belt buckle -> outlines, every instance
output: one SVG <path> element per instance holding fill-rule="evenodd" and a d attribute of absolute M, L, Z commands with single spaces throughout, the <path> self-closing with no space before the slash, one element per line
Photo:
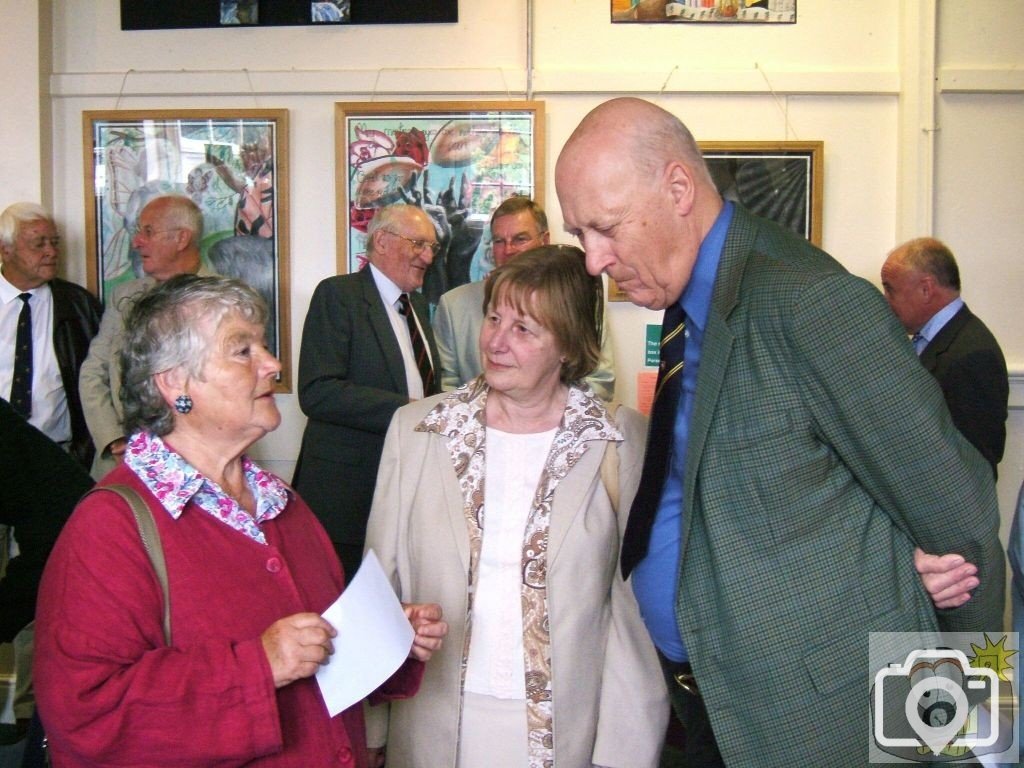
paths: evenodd
<path fill-rule="evenodd" d="M 686 692 L 694 696 L 698 696 L 700 695 L 694 674 L 682 673 L 673 674 L 673 678 L 678 686 Z"/>

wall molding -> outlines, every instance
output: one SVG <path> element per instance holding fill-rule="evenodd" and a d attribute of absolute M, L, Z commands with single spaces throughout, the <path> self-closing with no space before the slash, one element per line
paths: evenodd
<path fill-rule="evenodd" d="M 50 78 L 50 96 L 54 98 L 207 95 L 275 96 L 339 94 L 362 97 L 448 94 L 500 98 L 525 98 L 528 83 L 525 70 L 442 68 L 407 68 L 403 69 L 259 70 L 133 70 L 117 72 L 56 72 Z M 531 81 L 533 98 L 545 94 L 593 93 L 608 94 L 706 93 L 800 95 L 899 95 L 900 77 L 898 70 L 828 70 L 772 71 L 753 67 L 740 70 L 601 71 L 535 70 Z"/>
<path fill-rule="evenodd" d="M 942 93 L 1024 93 L 1024 70 L 1013 68 L 964 69 L 947 67 L 939 70 L 938 77 L 938 90 Z"/>

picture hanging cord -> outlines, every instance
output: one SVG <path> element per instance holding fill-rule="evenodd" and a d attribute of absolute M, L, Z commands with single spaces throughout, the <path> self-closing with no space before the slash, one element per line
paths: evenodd
<path fill-rule="evenodd" d="M 134 73 L 135 69 L 128 69 L 124 73 L 118 94 L 116 99 L 114 108 L 115 110 L 119 109 L 120 104 L 122 96 L 124 92 L 125 85 L 129 75 L 130 74 Z"/>
<path fill-rule="evenodd" d="M 388 72 L 394 72 L 413 71 L 411 72 L 423 71 L 413 68 L 378 68 L 370 97 L 370 102 L 374 102 L 378 94 L 378 90 L 379 82 L 383 73 Z M 510 89 L 503 68 L 487 68 L 482 71 L 495 71 L 500 75 L 503 88 L 506 93 L 506 99 L 510 101 L 512 100 Z M 458 68 L 443 71 L 467 71 Z M 475 69 L 469 71 L 480 71 Z"/>
<path fill-rule="evenodd" d="M 786 128 L 785 140 L 800 140 L 790 122 L 788 114 L 788 100 L 783 104 L 779 96 L 775 90 L 765 70 L 760 66 L 759 62 L 755 62 L 755 67 L 761 74 L 771 94 L 775 100 L 776 104 L 783 116 Z"/>
<path fill-rule="evenodd" d="M 252 83 L 251 74 L 247 67 L 242 69 L 245 74 L 249 86 L 250 92 L 253 98 L 254 104 L 256 108 L 260 108 L 259 100 Z"/>

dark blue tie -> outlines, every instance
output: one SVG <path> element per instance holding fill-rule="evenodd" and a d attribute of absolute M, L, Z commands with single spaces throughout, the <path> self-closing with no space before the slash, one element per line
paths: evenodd
<path fill-rule="evenodd" d="M 29 293 L 23 293 L 18 296 L 24 303 L 19 315 L 16 332 L 14 365 L 12 382 L 9 402 L 15 411 L 27 419 L 31 416 L 32 390 L 32 361 L 33 353 L 31 311 L 29 301 L 33 296 Z"/>
<path fill-rule="evenodd" d="M 652 409 L 645 458 L 639 487 L 631 509 L 622 547 L 621 565 L 624 579 L 646 554 L 653 525 L 660 501 L 674 442 L 674 429 L 682 386 L 686 332 L 686 315 L 678 301 L 666 309 L 663 321 L 658 379 Z"/>

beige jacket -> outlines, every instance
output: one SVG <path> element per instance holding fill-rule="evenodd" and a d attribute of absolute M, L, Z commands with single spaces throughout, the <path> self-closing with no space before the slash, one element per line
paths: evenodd
<path fill-rule="evenodd" d="M 643 417 L 629 408 L 619 408 L 615 418 L 626 440 L 618 444 L 619 500 L 617 515 L 599 476 L 607 442 L 592 445 L 556 488 L 549 529 L 548 591 L 553 679 L 555 759 L 559 768 L 588 768 L 592 764 L 617 768 L 654 768 L 658 763 L 668 715 L 668 698 L 655 651 L 641 620 L 631 588 L 622 581 L 618 564 L 619 543 L 639 480 L 646 431 Z M 398 410 L 387 433 L 368 530 L 367 547 L 373 549 L 403 602 L 440 602 L 450 629 L 442 649 L 429 661 L 420 691 L 414 698 L 386 706 L 368 708 L 369 744 L 387 743 L 388 764 L 407 768 L 455 768 L 460 716 L 460 670 L 465 629 L 470 546 L 463 511 L 463 499 L 444 437 L 413 429 L 446 394 L 413 403 Z"/>

